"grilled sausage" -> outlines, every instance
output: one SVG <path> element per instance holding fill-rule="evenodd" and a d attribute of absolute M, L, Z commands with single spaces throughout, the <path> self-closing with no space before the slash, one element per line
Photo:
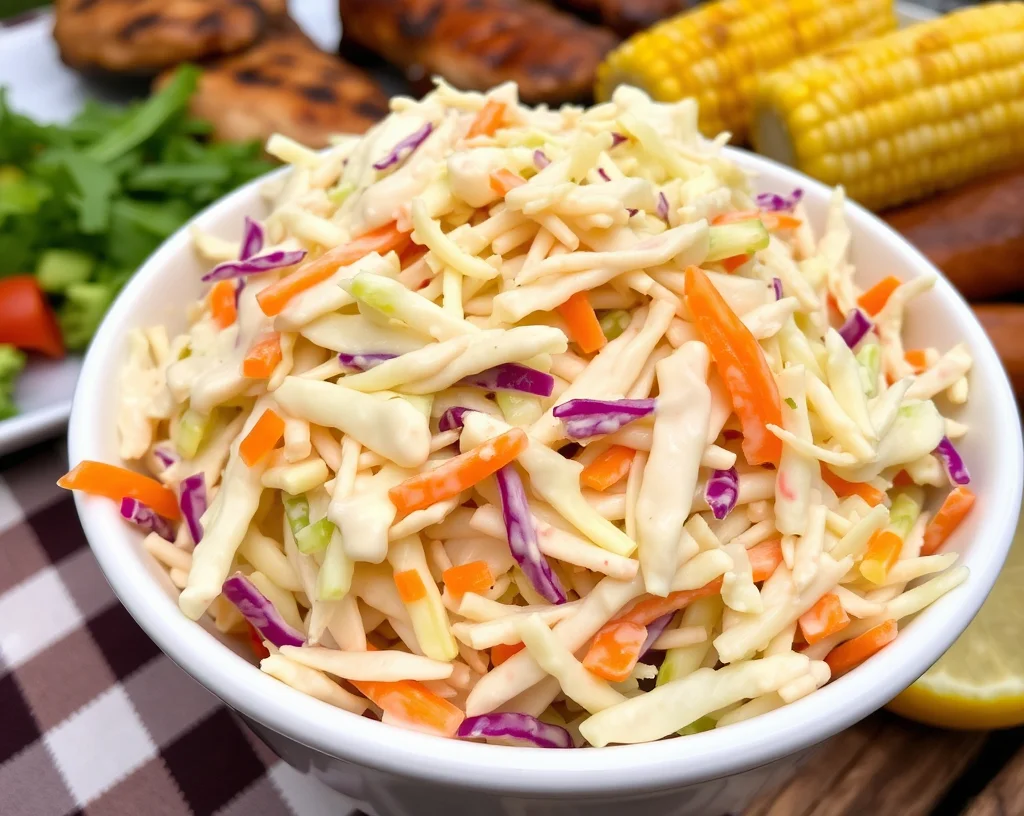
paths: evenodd
<path fill-rule="evenodd" d="M 337 57 L 321 52 L 289 18 L 277 18 L 262 41 L 246 52 L 221 59 L 206 66 L 190 105 L 191 113 L 213 123 L 215 137 L 222 140 L 264 139 L 278 131 L 314 148 L 326 146 L 330 135 L 336 133 L 361 133 L 388 112 L 387 97 L 368 75 Z"/>
<path fill-rule="evenodd" d="M 1006 172 L 983 179 L 934 197 L 922 203 L 890 211 L 884 214 L 884 219 L 936 264 L 969 300 L 984 300 L 1024 291 L 1024 167 L 1014 172 Z"/>
<path fill-rule="evenodd" d="M 1024 397 L 1024 304 L 1008 303 L 998 304 L 977 304 L 973 306 L 975 314 L 981 322 L 998 353 L 1009 376 L 1015 391 L 1019 397 Z"/>
<path fill-rule="evenodd" d="M 692 8 L 695 4 L 694 0 L 557 0 L 557 4 L 587 19 L 608 27 L 620 36 L 626 37 L 645 29 L 664 19 Z"/>
<path fill-rule="evenodd" d="M 238 51 L 247 47 L 263 35 L 271 15 L 284 13 L 285 0 L 56 0 L 54 34 L 63 61 L 70 66 L 80 69 L 144 75 L 151 74 L 184 61 L 198 60 Z"/>
<path fill-rule="evenodd" d="M 486 90 L 504 81 L 518 82 L 521 100 L 531 103 L 582 100 L 590 96 L 595 71 L 604 54 L 615 44 L 615 36 L 606 30 L 590 26 L 566 14 L 530 0 L 339 0 L 344 37 L 406 70 L 410 76 L 438 74 L 462 89 Z"/>

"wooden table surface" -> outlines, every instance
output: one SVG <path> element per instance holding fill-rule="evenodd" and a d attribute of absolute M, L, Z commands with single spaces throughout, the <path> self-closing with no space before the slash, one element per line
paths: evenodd
<path fill-rule="evenodd" d="M 883 711 L 840 733 L 819 747 L 786 783 L 757 797 L 743 816 L 952 816 L 1017 816 L 1024 813 L 1024 728 L 987 732 L 944 731 L 919 725 Z"/>

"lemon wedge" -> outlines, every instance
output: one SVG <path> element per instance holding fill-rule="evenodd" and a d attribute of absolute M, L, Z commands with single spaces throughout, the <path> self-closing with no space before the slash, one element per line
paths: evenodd
<path fill-rule="evenodd" d="M 1024 724 L 1024 522 L 1018 528 L 1009 556 L 992 591 L 976 617 L 950 649 L 918 680 L 889 704 L 888 709 L 900 715 L 933 726 L 963 729 L 985 729 L 1009 727 Z"/>

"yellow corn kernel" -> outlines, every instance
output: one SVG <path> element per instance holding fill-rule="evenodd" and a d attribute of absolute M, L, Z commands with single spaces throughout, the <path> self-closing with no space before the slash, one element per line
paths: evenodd
<path fill-rule="evenodd" d="M 752 140 L 759 152 L 785 162 L 830 184 L 843 184 L 852 198 L 872 209 L 880 209 L 955 186 L 974 177 L 1024 161 L 1024 1 L 981 5 L 880 37 L 828 50 L 796 61 L 772 73 L 760 76 L 755 94 Z"/>

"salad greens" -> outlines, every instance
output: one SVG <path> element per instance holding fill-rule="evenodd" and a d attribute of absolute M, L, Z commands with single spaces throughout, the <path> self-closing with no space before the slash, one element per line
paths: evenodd
<path fill-rule="evenodd" d="M 43 125 L 11 110 L 0 87 L 0 278 L 32 273 L 55 309 L 66 349 L 84 350 L 117 292 L 149 254 L 194 214 L 238 186 L 272 169 L 258 142 L 208 143 L 210 125 L 187 114 L 187 106 L 201 72 L 187 64 L 159 91 L 146 100 L 126 108 L 89 102 L 68 125 Z M 11 410 L 11 393 L 18 356 L 11 347 L 0 347 L 0 417 Z"/>
<path fill-rule="evenodd" d="M 25 354 L 10 345 L 0 344 L 0 420 L 13 416 L 17 412 L 13 402 L 13 389 L 14 383 L 24 366 L 25 362 Z"/>

